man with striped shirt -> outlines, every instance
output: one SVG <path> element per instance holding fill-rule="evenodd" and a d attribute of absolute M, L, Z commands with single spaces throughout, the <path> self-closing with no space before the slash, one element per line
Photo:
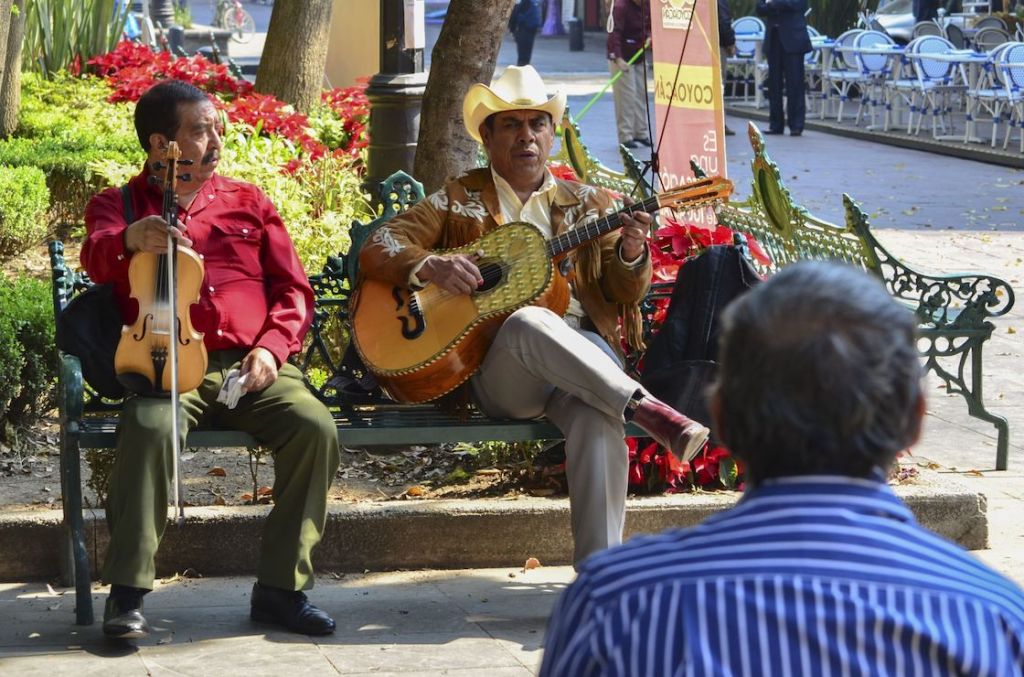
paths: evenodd
<path fill-rule="evenodd" d="M 792 265 L 734 303 L 726 313 L 720 348 L 721 370 L 710 395 L 717 432 L 746 468 L 747 492 L 737 505 L 694 528 L 638 538 L 587 559 L 555 608 L 548 629 L 542 675 L 991 675 L 1024 675 L 1024 592 L 959 548 L 917 525 L 909 509 L 891 491 L 883 480 L 897 453 L 917 441 L 925 408 L 912 314 L 896 304 L 876 281 L 850 267 L 820 263 Z"/>

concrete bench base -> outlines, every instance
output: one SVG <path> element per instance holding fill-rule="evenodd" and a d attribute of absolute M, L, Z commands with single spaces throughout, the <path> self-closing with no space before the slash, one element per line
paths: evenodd
<path fill-rule="evenodd" d="M 331 504 L 326 534 L 314 560 L 319 573 L 360 572 L 366 570 L 472 568 L 519 566 L 530 556 L 547 565 L 569 564 L 572 556 L 568 499 L 524 498 L 513 499 L 432 500 Z M 255 574 L 266 506 L 189 508 L 184 528 L 168 525 L 157 559 L 158 576 L 165 577 L 190 568 L 204 576 Z M 988 526 L 985 496 L 962 485 L 954 476 L 923 471 L 915 483 L 895 487 L 896 493 L 910 505 L 920 523 L 969 550 L 988 548 Z M 0 581 L 55 580 L 61 576 L 62 512 L 50 510 L 10 514 L 0 518 Z M 717 511 L 734 505 L 740 493 L 714 492 L 629 499 L 626 530 L 629 535 L 695 525 Z M 102 511 L 87 512 L 88 547 L 93 562 L 101 563 L 108 537 Z"/>

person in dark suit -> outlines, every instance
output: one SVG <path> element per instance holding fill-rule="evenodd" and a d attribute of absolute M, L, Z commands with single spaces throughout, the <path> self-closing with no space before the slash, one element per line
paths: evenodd
<path fill-rule="evenodd" d="M 720 67 L 723 92 L 724 96 L 727 71 L 727 59 L 736 55 L 736 45 L 735 32 L 732 27 L 732 19 L 727 0 L 717 0 L 717 8 L 720 54 Z M 724 124 L 724 134 L 728 137 L 736 133 Z"/>
<path fill-rule="evenodd" d="M 807 0 L 758 0 L 756 13 L 765 19 L 765 30 L 763 48 L 768 64 L 768 90 L 770 109 L 770 122 L 767 134 L 783 134 L 787 121 L 792 136 L 799 136 L 803 130 L 806 109 L 804 75 L 804 55 L 813 49 L 807 31 L 805 16 L 808 6 Z M 787 101 L 785 113 L 783 107 L 783 85 Z"/>
<path fill-rule="evenodd" d="M 532 53 L 536 35 L 542 23 L 541 9 L 539 0 L 518 0 L 512 11 L 509 23 L 509 30 L 515 35 L 517 48 L 517 66 L 524 66 L 529 65 L 532 58 Z"/>
<path fill-rule="evenodd" d="M 913 0 L 912 8 L 915 22 L 927 21 L 937 18 L 938 14 L 938 8 L 939 4 L 938 0 Z"/>

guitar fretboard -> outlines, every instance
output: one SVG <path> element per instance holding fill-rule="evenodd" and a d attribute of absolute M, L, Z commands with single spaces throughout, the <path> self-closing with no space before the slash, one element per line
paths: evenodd
<path fill-rule="evenodd" d="M 654 196 L 627 206 L 615 213 L 569 230 L 556 237 L 552 238 L 548 243 L 548 252 L 551 257 L 555 257 L 559 255 L 572 250 L 589 241 L 618 228 L 622 226 L 621 219 L 622 215 L 643 212 L 654 212 L 660 208 L 658 197 Z"/>

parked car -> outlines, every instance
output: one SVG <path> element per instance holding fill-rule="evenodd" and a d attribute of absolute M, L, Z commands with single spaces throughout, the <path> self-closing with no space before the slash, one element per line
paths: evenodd
<path fill-rule="evenodd" d="M 913 0 L 892 0 L 881 5 L 874 15 L 885 31 L 889 35 L 898 43 L 905 44 L 911 40 L 913 28 L 915 23 L 913 13 Z M 945 15 L 960 11 L 960 4 L 957 0 L 953 0 L 944 4 L 944 8 L 939 11 Z M 942 20 L 943 26 L 952 21 L 963 27 L 964 18 L 961 14 L 957 16 L 945 16 Z"/>

